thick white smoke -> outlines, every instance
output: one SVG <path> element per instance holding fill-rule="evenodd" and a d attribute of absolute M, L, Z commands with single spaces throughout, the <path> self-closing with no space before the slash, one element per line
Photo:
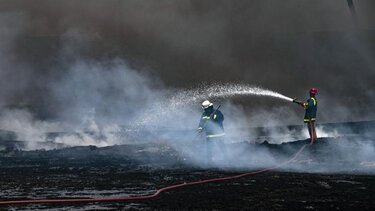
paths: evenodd
<path fill-rule="evenodd" d="M 212 100 L 216 107 L 220 104 L 225 117 L 224 125 L 226 130 L 226 143 L 233 145 L 229 149 L 223 148 L 215 156 L 217 166 L 255 167 L 276 164 L 278 160 L 270 153 L 266 149 L 254 151 L 240 147 L 233 147 L 236 143 L 247 142 L 253 142 L 258 135 L 248 130 L 250 126 L 259 126 L 268 127 L 267 136 L 274 138 L 275 144 L 308 137 L 306 133 L 301 135 L 301 131 L 279 130 L 273 130 L 272 127 L 299 121 L 299 117 L 290 114 L 294 112 L 289 109 L 291 99 L 276 92 L 244 84 L 203 84 L 197 88 L 183 89 L 178 89 L 166 87 L 155 77 L 133 69 L 122 59 L 95 59 L 82 57 L 79 51 L 90 43 L 90 37 L 82 36 L 82 32 L 74 30 L 66 33 L 62 38 L 65 44 L 59 55 L 58 59 L 63 65 L 56 68 L 64 72 L 59 79 L 48 84 L 48 88 L 52 91 L 54 101 L 52 106 L 59 106 L 59 112 L 54 120 L 41 120 L 34 117 L 30 110 L 9 109 L 2 112 L 0 120 L 0 128 L 16 132 L 19 140 L 27 141 L 29 149 L 35 149 L 42 146 L 38 142 L 50 141 L 67 146 L 89 145 L 104 146 L 152 141 L 157 143 L 166 141 L 184 156 L 195 159 L 189 161 L 195 164 L 199 165 L 205 162 L 204 137 L 198 136 L 194 130 L 197 126 L 201 112 L 200 103 L 206 99 Z M 249 114 L 240 105 L 232 103 L 231 99 L 236 96 L 245 96 L 254 101 L 258 100 L 262 97 L 276 98 L 285 101 L 285 107 L 264 111 L 257 110 Z M 51 133 L 57 133 L 56 137 L 50 138 Z"/>
<path fill-rule="evenodd" d="M 55 58 L 57 66 L 50 66 L 46 72 L 58 72 L 47 83 L 38 85 L 41 92 L 47 88 L 49 92 L 40 93 L 49 95 L 43 98 L 57 112 L 53 119 L 42 119 L 35 117 L 32 110 L 16 108 L 4 108 L 1 113 L 0 120 L 0 128 L 16 132 L 19 140 L 27 141 L 29 149 L 34 149 L 40 146 L 37 142 L 51 141 L 55 143 L 69 146 L 86 145 L 107 146 L 116 144 L 166 141 L 184 156 L 189 157 L 191 162 L 198 165 L 205 162 L 204 149 L 204 137 L 198 136 L 194 130 L 197 126 L 201 112 L 200 103 L 205 99 L 211 99 L 216 105 L 222 104 L 221 111 L 225 114 L 226 143 L 232 145 L 228 148 L 220 148 L 219 152 L 215 154 L 215 166 L 224 166 L 253 168 L 277 164 L 280 160 L 265 148 L 258 150 L 244 148 L 240 145 L 236 146 L 237 142 L 252 142 L 254 138 L 260 136 L 251 132 L 248 127 L 268 127 L 265 139 L 269 141 L 269 136 L 274 138 L 269 142 L 280 143 L 307 138 L 307 130 L 292 131 L 288 129 L 278 130 L 273 126 L 284 126 L 288 124 L 301 124 L 302 109 L 299 117 L 292 108 L 291 98 L 272 91 L 244 84 L 204 84 L 197 88 L 181 89 L 166 86 L 155 76 L 147 74 L 141 70 L 132 68 L 125 59 L 117 58 L 105 58 L 85 57 L 82 51 L 86 51 L 93 41 L 92 35 L 83 31 L 73 29 L 67 31 L 61 38 L 62 46 Z M 8 89 L 0 91 L 3 98 L 10 99 L 18 100 L 17 93 L 21 95 L 30 84 L 37 82 L 37 78 L 28 80 L 25 73 L 36 71 L 19 61 L 12 61 L 12 49 L 18 42 L 17 37 L 25 22 L 24 18 L 17 16 L 19 23 L 14 23 L 14 31 L 12 23 L 5 26 L 4 35 L 0 47 L 0 59 L 1 77 L 10 80 L 9 84 L 18 82 L 20 86 L 12 86 Z M 278 98 L 286 105 L 267 110 L 258 109 L 251 111 L 245 110 L 240 105 L 232 103 L 231 98 L 239 95 L 246 96 L 254 102 L 266 96 L 270 100 Z M 365 151 L 366 159 L 371 159 L 372 147 Z M 360 154 L 364 148 L 360 148 L 353 156 Z M 59 133 L 51 139 L 50 133 Z M 16 74 L 8 69 L 17 68 Z M 26 76 L 19 76 L 24 72 Z M 324 134 L 318 130 L 318 134 Z M 343 149 L 342 153 L 348 152 Z"/>

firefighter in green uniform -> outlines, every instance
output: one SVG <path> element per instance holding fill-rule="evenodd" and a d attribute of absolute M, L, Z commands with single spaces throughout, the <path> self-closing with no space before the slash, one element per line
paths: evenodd
<path fill-rule="evenodd" d="M 225 136 L 223 124 L 224 118 L 224 117 L 220 110 L 217 109 L 215 110 L 212 103 L 210 101 L 206 100 L 202 103 L 202 108 L 204 111 L 202 114 L 199 124 L 198 129 L 199 133 L 204 131 L 206 136 L 206 150 L 207 162 L 213 161 L 212 160 L 212 153 L 213 149 L 217 149 L 218 147 L 219 146 L 223 144 L 224 140 L 224 134 Z"/>
<path fill-rule="evenodd" d="M 292 101 L 302 106 L 305 110 L 304 122 L 308 124 L 307 125 L 311 141 L 311 145 L 312 144 L 316 141 L 317 137 L 316 132 L 315 125 L 317 110 L 317 102 L 316 98 L 317 90 L 316 88 L 311 88 L 309 94 L 310 92 L 310 97 L 306 102 L 302 102 L 298 101 L 295 99 Z"/>

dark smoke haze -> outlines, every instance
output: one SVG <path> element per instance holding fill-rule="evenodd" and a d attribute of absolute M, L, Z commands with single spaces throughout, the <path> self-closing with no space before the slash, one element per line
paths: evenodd
<path fill-rule="evenodd" d="M 375 1 L 369 0 L 353 1 L 356 7 L 357 22 L 353 18 L 346 0 L 306 0 L 218 1 L 184 0 L 180 1 L 106 0 L 23 1 L 11 0 L 0 0 L 0 103 L 2 108 L 28 108 L 39 118 L 76 118 L 77 107 L 88 108 L 92 105 L 104 116 L 131 118 L 143 108 L 139 104 L 152 101 L 153 94 L 137 96 L 136 91 L 146 93 L 166 87 L 185 88 L 212 82 L 241 83 L 261 86 L 292 97 L 307 98 L 307 91 L 312 86 L 319 88 L 319 122 L 366 120 L 375 119 L 375 82 Z M 254 98 L 235 98 L 231 100 L 242 105 L 244 113 L 253 118 L 252 125 L 262 125 L 262 112 L 280 120 L 281 124 L 299 124 L 302 111 L 279 100 Z M 116 113 L 123 104 L 128 109 Z M 123 68 L 131 71 L 122 75 Z M 297 115 L 299 118 L 291 118 L 290 114 Z M 121 88 L 124 81 L 128 84 Z"/>

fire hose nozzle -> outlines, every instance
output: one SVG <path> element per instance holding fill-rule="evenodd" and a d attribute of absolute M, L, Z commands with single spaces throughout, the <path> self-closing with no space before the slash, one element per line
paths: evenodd
<path fill-rule="evenodd" d="M 297 100 L 297 98 L 294 98 L 292 102 L 298 104 L 302 106 L 304 106 L 303 102 Z"/>

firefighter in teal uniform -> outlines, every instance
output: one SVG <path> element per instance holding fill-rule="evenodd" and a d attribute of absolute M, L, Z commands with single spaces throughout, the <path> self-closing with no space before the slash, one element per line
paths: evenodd
<path fill-rule="evenodd" d="M 295 99 L 292 101 L 302 106 L 305 110 L 304 122 L 308 124 L 307 125 L 311 141 L 311 145 L 312 144 L 316 141 L 317 137 L 316 133 L 315 124 L 317 112 L 317 98 L 316 100 L 317 89 L 315 88 L 311 88 L 309 94 L 310 92 L 310 97 L 306 102 L 302 102 L 298 101 Z"/>
<path fill-rule="evenodd" d="M 212 161 L 212 153 L 213 149 L 217 148 L 218 146 L 223 145 L 225 132 L 224 134 L 224 129 L 223 125 L 224 117 L 220 110 L 217 109 L 215 110 L 212 103 L 210 101 L 206 100 L 202 103 L 202 108 L 204 111 L 202 114 L 199 124 L 198 129 L 199 133 L 204 131 L 206 136 L 206 151 L 207 161 Z"/>

